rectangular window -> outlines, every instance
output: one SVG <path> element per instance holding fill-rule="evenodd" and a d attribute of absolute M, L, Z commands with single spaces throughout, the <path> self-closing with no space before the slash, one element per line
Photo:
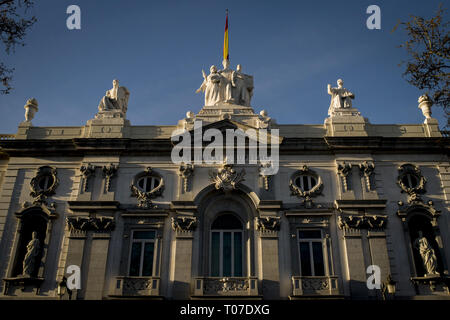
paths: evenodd
<path fill-rule="evenodd" d="M 134 230 L 132 232 L 131 251 L 130 255 L 129 276 L 153 276 L 153 266 L 155 255 L 155 244 L 156 232 L 153 230 Z"/>
<path fill-rule="evenodd" d="M 229 277 L 232 276 L 240 277 L 243 273 L 243 266 L 242 268 L 243 256 L 242 231 L 223 230 L 211 231 L 211 276 Z"/>
<path fill-rule="evenodd" d="M 299 248 L 300 258 L 301 276 L 325 276 L 324 248 L 325 240 L 322 235 L 322 230 L 311 230 L 307 229 L 305 230 L 298 230 Z"/>

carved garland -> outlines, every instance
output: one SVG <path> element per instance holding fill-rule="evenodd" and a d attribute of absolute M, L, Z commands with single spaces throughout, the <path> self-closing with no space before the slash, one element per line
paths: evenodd
<path fill-rule="evenodd" d="M 307 208 L 312 207 L 312 197 L 315 197 L 321 194 L 323 189 L 323 183 L 321 177 L 314 171 L 310 169 L 305 165 L 301 169 L 297 171 L 291 176 L 290 181 L 290 185 L 291 194 L 303 199 L 303 203 Z M 298 187 L 295 183 L 295 179 L 302 176 L 311 176 L 315 178 L 317 182 L 315 186 L 313 186 L 309 191 L 305 191 Z"/>
<path fill-rule="evenodd" d="M 83 191 L 86 192 L 87 192 L 88 188 L 88 183 L 89 179 L 91 176 L 95 176 L 95 168 L 97 168 L 89 163 L 86 165 L 81 166 L 80 170 L 83 175 L 84 179 L 83 180 Z"/>
<path fill-rule="evenodd" d="M 159 174 L 150 167 L 147 167 L 145 171 L 137 175 L 134 179 L 130 187 L 131 189 L 131 196 L 138 198 L 138 207 L 145 209 L 155 207 L 151 200 L 162 195 L 165 187 L 164 185 L 164 181 L 161 175 Z M 140 190 L 137 186 L 137 182 L 144 177 L 153 177 L 159 180 L 159 185 L 153 189 L 147 192 Z"/>
<path fill-rule="evenodd" d="M 179 168 L 179 174 L 182 178 L 183 182 L 183 187 L 184 193 L 188 192 L 189 186 L 189 178 L 193 176 L 194 174 L 194 166 L 193 164 L 189 164 L 183 165 L 182 163 Z"/>
<path fill-rule="evenodd" d="M 374 172 L 375 167 L 373 163 L 371 162 L 364 161 L 363 163 L 359 164 L 360 172 L 362 176 L 363 174 L 366 184 L 368 192 L 369 191 L 371 191 L 373 187 L 371 180 L 371 177 Z"/>
<path fill-rule="evenodd" d="M 50 196 L 54 194 L 59 182 L 56 169 L 48 166 L 44 166 L 39 168 L 38 169 L 35 176 L 30 183 L 30 190 L 31 190 L 30 194 L 34 199 L 33 204 L 46 204 L 46 199 Z M 50 181 L 52 182 L 43 189 L 39 186 L 39 182 L 48 175 Z"/>
<path fill-rule="evenodd" d="M 111 190 L 111 180 L 114 176 L 116 173 L 118 169 L 117 166 L 112 163 L 108 166 L 104 166 L 103 169 L 103 173 L 106 179 L 105 187 L 108 192 Z"/>
<path fill-rule="evenodd" d="M 348 175 L 351 173 L 352 165 L 344 162 L 343 163 L 339 163 L 337 167 L 338 173 L 341 176 L 344 190 L 344 192 L 347 192 L 348 190 Z"/>

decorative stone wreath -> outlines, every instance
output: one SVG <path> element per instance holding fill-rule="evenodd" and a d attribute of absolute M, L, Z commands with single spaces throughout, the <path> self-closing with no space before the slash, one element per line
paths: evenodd
<path fill-rule="evenodd" d="M 410 200 L 414 200 L 419 197 L 419 194 L 426 192 L 425 187 L 426 182 L 426 178 L 422 174 L 418 167 L 411 164 L 403 164 L 398 168 L 399 172 L 399 176 L 397 178 L 397 183 L 401 189 L 401 193 L 406 193 L 410 196 Z M 415 177 L 417 180 L 417 185 L 414 187 L 409 187 L 405 184 L 403 180 L 408 174 Z"/>
<path fill-rule="evenodd" d="M 307 202 L 311 202 L 311 198 L 317 196 L 321 194 L 323 189 L 323 182 L 320 176 L 314 171 L 310 169 L 305 165 L 301 169 L 297 171 L 291 176 L 290 180 L 290 184 L 289 184 L 292 195 L 296 195 L 297 197 L 302 198 Z M 311 176 L 316 180 L 316 184 L 307 191 L 305 191 L 300 188 L 295 184 L 295 180 L 299 177 L 303 177 L 304 176 Z"/>
<path fill-rule="evenodd" d="M 56 169 L 49 166 L 41 166 L 37 171 L 35 177 L 33 177 L 30 183 L 30 191 L 31 189 L 30 195 L 34 198 L 34 203 L 45 203 L 48 197 L 55 194 L 55 191 L 59 183 L 59 181 L 57 177 L 57 173 Z M 51 180 L 50 184 L 43 188 L 39 185 L 43 178 L 47 177 Z"/>
<path fill-rule="evenodd" d="M 138 207 L 146 209 L 154 206 L 151 200 L 157 197 L 162 196 L 165 186 L 163 177 L 158 173 L 151 168 L 152 167 L 147 167 L 146 170 L 136 175 L 130 187 L 132 192 L 131 196 L 138 198 Z M 155 178 L 159 180 L 159 184 L 154 188 L 147 192 L 141 190 L 138 186 L 138 181 L 144 177 Z"/>

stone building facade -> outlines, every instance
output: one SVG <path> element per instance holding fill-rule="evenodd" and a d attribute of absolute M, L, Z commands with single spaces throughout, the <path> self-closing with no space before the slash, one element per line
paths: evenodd
<path fill-rule="evenodd" d="M 129 91 L 116 83 L 101 101 L 96 117 L 80 127 L 35 127 L 31 122 L 39 106 L 35 99 L 30 99 L 25 107 L 27 116 L 14 135 L 2 135 L 0 142 L 0 253 L 1 299 L 119 299 L 124 298 L 161 299 L 291 299 L 316 298 L 379 299 L 392 297 L 384 290 L 388 276 L 396 282 L 395 297 L 408 299 L 449 298 L 450 228 L 450 185 L 449 138 L 439 130 L 437 121 L 431 117 L 430 102 L 425 95 L 418 101 L 426 118 L 423 124 L 373 125 L 351 103 L 351 98 L 341 86 L 327 90 L 332 97 L 328 116 L 322 125 L 278 124 L 264 111 L 257 115 L 250 105 L 253 78 L 246 75 L 243 79 L 246 102 L 230 93 L 226 102 L 220 95 L 212 106 L 205 106 L 196 114 L 189 111 L 186 118 L 171 126 L 134 126 L 126 119 Z M 173 163 L 174 131 L 187 133 L 195 140 L 195 122 L 201 121 L 201 130 L 212 129 L 224 134 L 228 130 L 267 130 L 270 150 L 274 144 L 278 149 L 278 171 L 273 175 L 264 173 L 265 162 L 237 164 L 228 158 L 219 163 Z M 367 267 L 379 266 L 381 288 L 369 289 Z M 68 291 L 65 285 L 72 280 L 73 265 L 80 269 L 79 288 Z M 248 141 L 244 148 L 246 158 L 252 144 Z M 220 75 L 227 78 L 226 66 Z M 328 106 L 317 106 L 326 112 Z"/>

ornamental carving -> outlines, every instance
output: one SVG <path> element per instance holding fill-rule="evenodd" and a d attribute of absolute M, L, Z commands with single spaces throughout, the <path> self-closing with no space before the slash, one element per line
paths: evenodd
<path fill-rule="evenodd" d="M 259 175 L 262 177 L 264 186 L 264 190 L 268 191 L 269 189 L 269 184 L 270 174 L 267 173 L 272 172 L 271 167 L 272 169 L 272 163 L 269 161 L 265 162 L 261 162 L 259 168 Z"/>
<path fill-rule="evenodd" d="M 189 182 L 190 178 L 194 175 L 194 165 L 192 164 L 181 164 L 179 168 L 179 175 L 182 179 L 183 185 L 183 189 L 184 193 L 188 192 L 189 188 Z"/>
<path fill-rule="evenodd" d="M 105 188 L 108 193 L 111 189 L 111 182 L 112 178 L 116 175 L 118 168 L 117 166 L 112 163 L 108 166 L 104 166 L 103 169 L 103 174 L 106 179 Z"/>
<path fill-rule="evenodd" d="M 80 170 L 83 176 L 83 191 L 86 193 L 89 187 L 89 178 L 95 176 L 95 166 L 94 166 L 89 163 L 86 165 L 81 166 Z"/>
<path fill-rule="evenodd" d="M 248 291 L 250 286 L 250 280 L 247 278 L 232 278 L 224 277 L 226 278 L 213 279 L 215 278 L 204 279 L 204 293 L 212 295 L 223 293 L 232 292 L 237 292 Z"/>
<path fill-rule="evenodd" d="M 302 289 L 306 291 L 316 291 L 329 289 L 329 283 L 328 278 L 302 278 Z"/>
<path fill-rule="evenodd" d="M 67 217 L 67 223 L 70 230 L 85 231 L 110 231 L 115 229 L 115 223 L 114 218 L 106 217 L 95 218 L 91 217 Z"/>
<path fill-rule="evenodd" d="M 157 197 L 162 196 L 164 189 L 164 180 L 160 174 L 159 174 L 150 167 L 147 167 L 145 171 L 137 175 L 134 179 L 130 187 L 131 189 L 131 196 L 136 197 L 138 201 L 138 207 L 145 209 L 155 207 L 151 200 Z M 144 188 L 138 186 L 138 183 L 140 183 L 141 179 L 144 179 L 147 178 L 146 187 L 149 182 L 151 185 L 151 181 L 156 181 L 157 185 L 152 188 Z"/>
<path fill-rule="evenodd" d="M 425 188 L 426 180 L 422 174 L 419 168 L 413 165 L 409 164 L 403 164 L 398 168 L 399 174 L 397 178 L 397 183 L 401 189 L 403 193 L 408 193 L 408 202 L 411 203 L 415 201 L 422 201 L 420 195 L 426 192 Z"/>
<path fill-rule="evenodd" d="M 194 231 L 197 225 L 198 221 L 196 217 L 191 217 L 185 216 L 183 217 L 173 217 L 171 218 L 172 224 L 172 229 L 175 231 L 179 232 L 183 232 Z"/>
<path fill-rule="evenodd" d="M 373 188 L 372 176 L 374 172 L 375 167 L 373 163 L 371 162 L 364 161 L 363 163 L 359 164 L 360 173 L 364 178 L 366 185 L 368 191 L 371 191 Z"/>
<path fill-rule="evenodd" d="M 38 169 L 35 176 L 30 183 L 30 195 L 34 198 L 33 204 L 46 204 L 47 197 L 54 195 L 59 182 L 56 169 L 48 166 L 43 166 Z"/>
<path fill-rule="evenodd" d="M 239 173 L 235 170 L 234 170 L 231 164 L 224 164 L 222 168 L 217 171 L 219 172 L 215 173 L 210 172 L 210 180 L 215 184 L 215 188 L 218 190 L 222 189 L 223 191 L 228 192 L 232 190 L 236 189 L 238 184 L 245 180 L 244 178 L 245 174 L 245 170 L 243 168 Z"/>
<path fill-rule="evenodd" d="M 291 194 L 303 199 L 302 205 L 303 205 L 307 208 L 312 208 L 314 205 L 312 201 L 312 197 L 315 197 L 321 194 L 323 189 L 323 183 L 321 177 L 314 171 L 310 169 L 305 165 L 301 169 L 297 171 L 291 176 L 289 186 L 290 186 Z M 302 189 L 296 182 L 299 178 L 301 179 L 303 177 L 311 177 L 309 181 L 315 181 L 315 185 L 310 186 Z"/>
<path fill-rule="evenodd" d="M 343 162 L 344 163 L 340 163 L 337 165 L 337 169 L 338 173 L 342 180 L 343 190 L 343 192 L 347 192 L 349 190 L 348 177 L 351 172 L 352 166 L 351 164 Z"/>
<path fill-rule="evenodd" d="M 385 229 L 387 222 L 387 216 L 375 215 L 355 216 L 357 215 L 340 215 L 339 218 L 339 227 L 342 229 Z"/>
<path fill-rule="evenodd" d="M 280 217 L 276 217 L 272 216 L 273 217 L 261 217 L 257 218 L 257 229 L 260 231 L 278 231 L 280 228 Z"/>

